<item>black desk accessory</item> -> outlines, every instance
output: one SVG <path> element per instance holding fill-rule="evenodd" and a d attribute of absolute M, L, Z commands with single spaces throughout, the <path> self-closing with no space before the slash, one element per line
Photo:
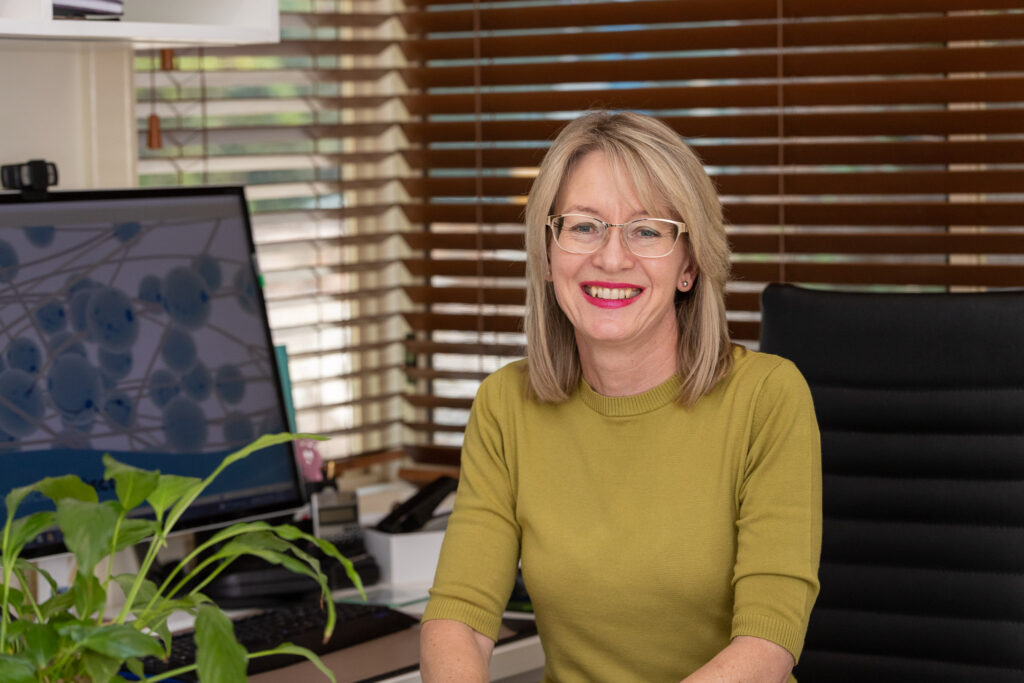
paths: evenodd
<path fill-rule="evenodd" d="M 0 166 L 0 184 L 6 189 L 19 190 L 27 200 L 33 201 L 45 198 L 49 187 L 57 185 L 58 181 L 58 171 L 55 163 L 46 161 L 42 159 L 37 159 L 19 164 L 12 164 Z"/>
<path fill-rule="evenodd" d="M 311 650 L 321 655 L 358 644 L 412 627 L 418 623 L 418 619 L 384 606 L 342 603 L 336 603 L 337 620 L 333 634 L 327 644 L 322 641 L 327 612 L 316 602 L 306 602 L 269 610 L 233 621 L 236 636 L 241 644 L 250 652 L 268 649 L 286 641 Z M 195 660 L 194 634 L 190 631 L 173 636 L 170 658 L 165 662 L 155 658 L 148 658 L 143 662 L 147 675 L 154 675 L 190 664 Z M 247 673 L 251 675 L 305 661 L 302 657 L 291 655 L 273 655 L 249 660 Z M 197 681 L 195 673 L 177 676 L 179 681 Z"/>
<path fill-rule="evenodd" d="M 420 530 L 432 517 L 437 506 L 450 494 L 457 489 L 458 479 L 448 476 L 441 476 L 423 487 L 409 499 L 399 505 L 375 526 L 376 530 L 388 533 L 404 533 Z"/>

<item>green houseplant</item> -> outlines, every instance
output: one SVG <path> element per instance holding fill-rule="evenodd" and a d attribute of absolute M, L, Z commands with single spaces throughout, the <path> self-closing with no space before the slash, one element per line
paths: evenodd
<path fill-rule="evenodd" d="M 105 456 L 105 479 L 113 481 L 117 499 L 99 502 L 96 491 L 73 475 L 47 478 L 9 493 L 5 500 L 7 514 L 0 545 L 3 584 L 0 590 L 0 680 L 6 683 L 77 682 L 109 683 L 126 670 L 148 681 L 161 681 L 195 669 L 203 682 L 226 683 L 243 682 L 248 658 L 284 653 L 308 657 L 332 682 L 335 677 L 312 652 L 286 643 L 265 652 L 249 653 L 236 641 L 229 618 L 201 593 L 203 587 L 240 555 L 254 555 L 312 578 L 319 584 L 328 614 L 325 638 L 334 629 L 335 615 L 326 578 L 317 559 L 303 550 L 298 543 L 313 543 L 328 556 L 340 561 L 360 593 L 364 591 L 351 563 L 328 542 L 305 533 L 290 525 L 273 525 L 263 522 L 238 523 L 220 531 L 185 557 L 159 586 L 145 577 L 181 515 L 225 468 L 262 448 L 299 438 L 321 438 L 285 433 L 265 436 L 226 457 L 206 479 L 162 474 L 132 467 Z M 68 549 L 78 562 L 68 590 L 59 593 L 52 577 L 19 556 L 24 547 L 36 535 L 55 524 L 62 532 Z M 169 615 L 182 609 L 194 615 L 197 656 L 194 665 L 147 678 L 142 675 L 141 657 L 165 657 L 170 647 Z M 148 539 L 149 544 L 137 574 L 112 575 L 110 561 L 99 577 L 94 571 L 101 560 Z M 16 519 L 18 505 L 33 491 L 53 500 L 57 510 L 38 512 Z M 28 586 L 33 572 L 53 588 L 53 596 L 39 603 L 30 592 L 13 586 Z M 108 594 L 120 590 L 125 602 L 115 617 L 104 615 Z M 131 511 L 148 502 L 155 519 L 128 516 Z"/>

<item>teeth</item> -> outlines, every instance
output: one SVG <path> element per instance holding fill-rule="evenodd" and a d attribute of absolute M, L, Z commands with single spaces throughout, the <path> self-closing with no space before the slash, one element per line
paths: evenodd
<path fill-rule="evenodd" d="M 584 285 L 584 291 L 590 296 L 601 299 L 612 300 L 616 300 L 632 298 L 639 295 L 643 291 L 639 288 L 615 288 L 599 287 Z"/>

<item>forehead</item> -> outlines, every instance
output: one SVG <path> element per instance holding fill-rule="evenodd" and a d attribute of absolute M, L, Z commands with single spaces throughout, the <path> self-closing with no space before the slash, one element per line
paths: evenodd
<path fill-rule="evenodd" d="M 573 164 L 563 178 L 553 206 L 560 213 L 571 212 L 596 213 L 602 215 L 610 213 L 625 214 L 629 216 L 650 215 L 661 211 L 665 202 L 660 201 L 647 179 L 636 173 L 631 174 L 623 160 L 612 157 L 600 150 L 594 150 L 583 155 Z"/>

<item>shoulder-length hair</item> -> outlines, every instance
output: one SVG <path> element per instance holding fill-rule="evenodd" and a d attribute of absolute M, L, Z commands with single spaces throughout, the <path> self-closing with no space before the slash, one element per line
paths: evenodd
<path fill-rule="evenodd" d="M 546 228 L 547 216 L 553 213 L 556 195 L 578 161 L 591 151 L 602 151 L 611 164 L 629 176 L 645 208 L 674 212 L 671 217 L 686 222 L 685 245 L 698 272 L 691 290 L 675 294 L 679 335 L 676 366 L 682 379 L 678 402 L 689 407 L 711 390 L 732 366 L 731 343 L 726 322 L 724 292 L 730 265 L 730 253 L 717 192 L 696 155 L 669 126 L 656 119 L 635 113 L 592 112 L 572 121 L 562 130 L 547 153 L 531 189 L 525 209 L 527 265 L 525 326 L 530 387 L 536 399 L 547 402 L 562 402 L 576 389 L 582 373 L 573 327 L 556 302 L 552 283 L 547 280 L 550 234 Z"/>

